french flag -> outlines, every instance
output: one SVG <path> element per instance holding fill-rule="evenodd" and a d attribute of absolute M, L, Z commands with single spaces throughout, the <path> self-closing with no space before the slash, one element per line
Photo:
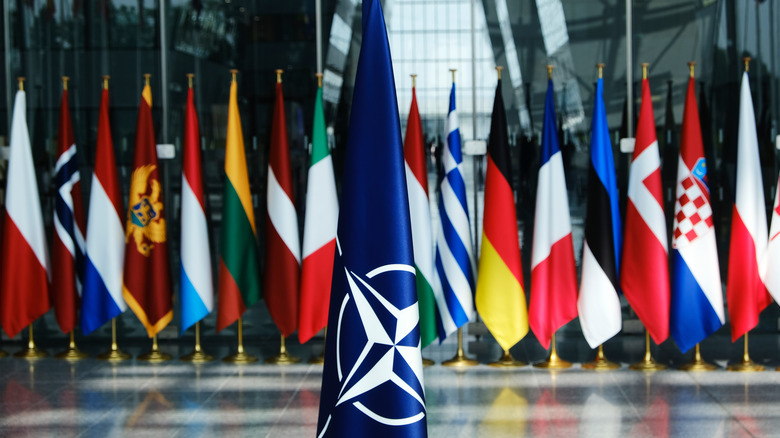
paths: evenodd
<path fill-rule="evenodd" d="M 21 88 L 16 94 L 13 112 L 10 139 L 2 249 L 2 264 L 0 282 L 0 316 L 4 330 L 9 337 L 14 337 L 24 328 L 48 311 L 51 307 L 49 298 L 48 255 L 37 182 L 26 120 L 26 94 Z"/>
<path fill-rule="evenodd" d="M 109 96 L 107 79 L 105 79 L 100 108 L 95 163 L 91 187 L 87 231 L 85 276 L 82 297 L 81 324 L 82 332 L 87 335 L 127 309 L 122 293 L 125 238 L 121 212 L 121 196 L 108 115 Z"/>
<path fill-rule="evenodd" d="M 759 158 L 757 133 L 747 70 L 743 75 L 740 96 L 735 202 L 732 212 L 732 221 L 727 288 L 727 297 L 732 337 L 733 342 L 757 325 L 759 313 L 771 303 L 771 298 L 763 282 L 759 272 L 759 261 L 767 249 L 767 228 L 761 168 Z"/>

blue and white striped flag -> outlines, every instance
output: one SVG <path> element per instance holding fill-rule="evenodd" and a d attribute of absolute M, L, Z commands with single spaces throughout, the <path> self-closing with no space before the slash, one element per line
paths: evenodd
<path fill-rule="evenodd" d="M 455 86 L 454 81 L 451 90 L 448 118 L 445 125 L 446 135 L 445 146 L 442 155 L 444 173 L 439 185 L 438 201 L 439 219 L 435 258 L 436 268 L 434 282 L 441 282 L 442 288 L 436 292 L 436 299 L 439 312 L 437 323 L 440 341 L 473 318 L 474 312 L 473 292 L 475 287 L 476 274 L 473 253 L 466 193 L 466 187 L 462 171 L 461 138 L 455 104 Z"/>

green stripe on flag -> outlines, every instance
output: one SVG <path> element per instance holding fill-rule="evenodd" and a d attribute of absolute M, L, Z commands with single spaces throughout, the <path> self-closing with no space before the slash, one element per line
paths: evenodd
<path fill-rule="evenodd" d="M 312 138 L 312 149 L 310 167 L 330 154 L 327 141 L 327 136 L 323 109 L 322 96 L 322 88 L 320 87 L 317 92 L 315 104 L 315 108 Z"/>
<path fill-rule="evenodd" d="M 420 319 L 419 326 L 420 324 L 421 347 L 424 348 L 436 339 L 438 335 L 436 325 L 436 304 L 434 294 L 431 286 L 420 270 L 416 266 L 416 281 Z"/>
<path fill-rule="evenodd" d="M 256 239 L 239 197 L 229 179 L 226 179 L 223 203 L 223 213 L 221 229 L 220 253 L 223 262 L 239 288 L 245 307 L 248 308 L 258 301 L 260 294 L 259 261 Z"/>

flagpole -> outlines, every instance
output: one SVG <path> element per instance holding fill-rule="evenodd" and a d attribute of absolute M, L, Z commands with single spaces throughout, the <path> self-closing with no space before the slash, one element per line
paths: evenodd
<path fill-rule="evenodd" d="M 633 364 L 629 366 L 629 369 L 637 371 L 658 371 L 666 369 L 668 367 L 666 365 L 656 362 L 653 358 L 651 354 L 650 347 L 650 336 L 649 331 L 645 330 L 645 353 L 643 359 L 639 362 Z"/>
<path fill-rule="evenodd" d="M 452 358 L 446 361 L 442 362 L 442 366 L 453 367 L 469 367 L 473 366 L 478 365 L 477 361 L 467 357 L 465 354 L 463 346 L 463 339 L 462 328 L 458 328 L 457 334 L 458 338 L 458 345 L 456 355 Z"/>
<path fill-rule="evenodd" d="M 14 354 L 14 357 L 20 358 L 31 359 L 35 359 L 47 357 L 48 353 L 36 347 L 34 342 L 33 331 L 33 324 L 28 325 L 29 331 L 28 347 Z M 20 91 L 21 89 L 21 82 L 20 84 Z"/>
<path fill-rule="evenodd" d="M 160 351 L 158 345 L 158 339 L 157 334 L 152 336 L 152 349 L 148 352 L 137 357 L 139 361 L 144 361 L 155 363 L 167 361 L 172 359 L 172 355 L 165 353 Z"/>
<path fill-rule="evenodd" d="M 222 359 L 223 362 L 241 364 L 252 363 L 257 361 L 259 359 L 256 357 L 245 353 L 243 345 L 242 324 L 242 319 L 243 318 L 239 317 L 237 322 L 238 326 L 237 330 L 238 332 L 238 344 L 236 352 Z"/>
<path fill-rule="evenodd" d="M 766 370 L 764 366 L 753 361 L 752 360 L 749 355 L 748 342 L 748 333 L 745 333 L 744 338 L 744 343 L 743 358 L 741 362 L 736 364 L 729 365 L 727 368 L 728 371 L 747 372 L 753 372 Z"/>
<path fill-rule="evenodd" d="M 130 359 L 131 355 L 119 350 L 117 343 L 116 322 L 116 318 L 112 318 L 111 322 L 112 340 L 111 345 L 111 349 L 107 352 L 96 357 L 101 360 L 116 361 L 120 361 Z M 107 88 L 107 84 L 108 76 L 104 76 L 104 83 Z"/>
<path fill-rule="evenodd" d="M 325 361 L 325 351 L 327 343 L 326 344 L 327 336 L 327 327 L 324 328 L 323 344 L 323 348 L 320 355 L 311 357 L 308 363 L 311 364 L 322 365 Z M 321 78 L 321 73 L 320 76 Z"/>
<path fill-rule="evenodd" d="M 599 371 L 605 371 L 612 370 L 620 368 L 620 364 L 610 361 L 606 358 L 604 353 L 603 344 L 600 344 L 598 347 L 596 359 L 594 361 L 582 364 L 582 368 L 585 369 Z"/>
<path fill-rule="evenodd" d="M 537 368 L 552 369 L 566 369 L 571 367 L 572 363 L 568 361 L 564 360 L 559 357 L 557 353 L 556 342 L 556 333 L 553 333 L 551 339 L 551 346 L 550 353 L 546 361 L 537 363 L 532 366 Z"/>

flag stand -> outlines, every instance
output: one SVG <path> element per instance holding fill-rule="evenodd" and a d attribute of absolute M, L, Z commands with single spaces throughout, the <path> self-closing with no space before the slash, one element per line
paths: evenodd
<path fill-rule="evenodd" d="M 96 357 L 101 360 L 116 361 L 120 361 L 130 359 L 131 355 L 124 352 L 118 349 L 117 341 L 116 328 L 116 320 L 114 317 L 111 322 L 112 332 L 112 338 L 111 349 L 107 352 Z"/>
<path fill-rule="evenodd" d="M 463 341 L 462 328 L 458 328 L 458 346 L 456 354 L 453 358 L 443 362 L 442 363 L 443 366 L 454 367 L 469 367 L 473 366 L 478 365 L 477 361 L 469 358 L 466 356 L 463 347 Z"/>
<path fill-rule="evenodd" d="M 527 364 L 521 361 L 515 360 L 508 349 L 504 349 L 502 356 L 498 360 L 493 362 L 487 365 L 492 367 L 507 368 L 521 367 L 527 365 Z"/>
<path fill-rule="evenodd" d="M 694 357 L 692 361 L 683 365 L 679 367 L 680 370 L 687 371 L 712 371 L 718 368 L 716 366 L 703 360 L 701 356 L 700 348 L 700 344 L 698 342 L 695 346 Z"/>
<path fill-rule="evenodd" d="M 259 359 L 256 357 L 245 353 L 243 346 L 242 323 L 242 318 L 238 318 L 238 346 L 236 352 L 222 359 L 223 362 L 233 363 L 240 364 L 252 363 L 257 361 Z"/>
<path fill-rule="evenodd" d="M 270 357 L 265 359 L 265 363 L 271 364 L 282 365 L 288 365 L 298 363 L 300 362 L 300 358 L 298 358 L 289 354 L 286 348 L 285 339 L 284 335 L 282 333 L 281 338 L 281 343 L 279 352 L 277 356 Z"/>
<path fill-rule="evenodd" d="M 0 358 L 3 358 L 8 356 L 8 353 L 6 351 L 0 350 Z"/>
<path fill-rule="evenodd" d="M 202 351 L 200 339 L 200 323 L 196 321 L 195 326 L 195 342 L 194 351 L 180 358 L 181 361 L 196 363 L 202 363 L 209 362 L 214 360 L 214 356 L 208 354 Z"/>
<path fill-rule="evenodd" d="M 748 351 L 748 333 L 745 333 L 744 338 L 744 349 L 742 362 L 735 364 L 730 365 L 727 367 L 727 371 L 749 372 L 762 371 L 766 368 L 763 365 L 753 362 L 750 357 Z"/>
<path fill-rule="evenodd" d="M 152 338 L 153 342 L 152 349 L 148 352 L 139 356 L 137 360 L 144 361 L 155 363 L 167 361 L 172 359 L 172 355 L 159 351 L 158 344 L 158 339 L 156 333 Z"/>
<path fill-rule="evenodd" d="M 32 323 L 28 326 L 29 328 L 29 336 L 28 345 L 27 349 L 18 352 L 14 354 L 14 357 L 20 358 L 33 359 L 43 358 L 48 356 L 48 353 L 42 350 L 38 349 L 35 345 L 33 335 L 33 328 Z"/>
<path fill-rule="evenodd" d="M 537 368 L 552 369 L 566 369 L 571 367 L 572 363 L 567 361 L 560 358 L 557 353 L 556 342 L 556 335 L 557 334 L 553 333 L 551 339 L 551 347 L 549 356 L 546 361 L 537 363 L 532 366 Z"/>
<path fill-rule="evenodd" d="M 319 365 L 324 364 L 325 358 L 325 354 L 327 335 L 327 328 L 326 326 L 323 340 L 323 347 L 322 351 L 320 355 L 311 357 L 308 362 L 310 364 L 314 364 Z M 321 75 L 317 77 L 321 80 Z"/>
<path fill-rule="evenodd" d="M 426 358 L 422 358 L 422 365 L 425 367 L 431 366 L 435 364 L 435 363 L 436 362 L 431 359 Z"/>
<path fill-rule="evenodd" d="M 83 352 L 78 349 L 75 343 L 75 338 L 73 329 L 70 332 L 70 338 L 68 347 L 64 352 L 58 353 L 55 357 L 60 359 L 64 359 L 70 361 L 76 361 L 84 359 L 89 357 L 89 355 Z"/>
<path fill-rule="evenodd" d="M 645 344 L 645 354 L 643 360 L 634 364 L 630 365 L 629 369 L 639 371 L 658 371 L 663 370 L 667 368 L 667 366 L 663 364 L 657 362 L 652 358 L 650 350 L 650 334 L 646 329 Z"/>
<path fill-rule="evenodd" d="M 597 355 L 596 359 L 594 361 L 582 364 L 582 368 L 590 370 L 603 371 L 612 370 L 620 368 L 620 364 L 613 362 L 609 361 L 605 356 L 603 348 L 603 344 L 600 344 L 598 348 Z"/>

